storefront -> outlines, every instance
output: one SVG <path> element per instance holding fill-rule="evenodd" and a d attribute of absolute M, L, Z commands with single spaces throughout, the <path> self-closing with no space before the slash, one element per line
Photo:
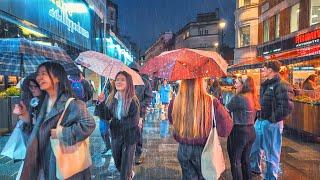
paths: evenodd
<path fill-rule="evenodd" d="M 30 0 L 26 1 L 16 0 L 2 0 L 0 4 L 0 38 L 26 38 L 41 44 L 43 44 L 60 47 L 66 51 L 72 59 L 75 59 L 81 51 L 92 50 L 102 52 L 103 49 L 102 44 L 103 33 L 104 28 L 100 18 L 90 7 L 84 0 Z M 16 83 L 17 79 L 13 77 L 0 77 L 4 81 L 11 85 Z"/>
<path fill-rule="evenodd" d="M 289 78 L 287 79 L 293 86 L 295 90 L 295 108 L 290 118 L 286 122 L 286 126 L 293 129 L 311 134 L 317 137 L 320 137 L 320 89 L 312 90 L 304 90 L 302 87 L 302 83 L 312 74 L 320 75 L 320 26 L 314 26 L 309 28 L 307 32 L 300 33 L 295 35 L 291 35 L 291 37 L 258 46 L 257 53 L 258 51 L 258 58 L 244 63 L 231 66 L 228 70 L 230 73 L 237 74 L 245 74 L 250 75 L 255 72 L 256 78 L 262 81 L 262 78 L 257 78 L 263 63 L 263 62 L 273 60 L 278 60 L 289 69 Z M 317 83 L 319 85 L 320 77 Z"/>

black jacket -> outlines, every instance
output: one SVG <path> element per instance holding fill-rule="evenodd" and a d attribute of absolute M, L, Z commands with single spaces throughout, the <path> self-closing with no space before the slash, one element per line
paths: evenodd
<path fill-rule="evenodd" d="M 104 102 L 97 106 L 97 112 L 99 113 L 99 117 L 104 120 L 110 121 L 110 125 L 111 135 L 112 139 L 123 138 L 125 142 L 124 143 L 132 145 L 132 144 L 136 143 L 137 137 L 138 128 L 138 124 L 140 116 L 140 108 L 139 101 L 137 97 L 134 97 L 131 102 L 130 105 L 128 113 L 126 116 L 121 118 L 120 120 L 116 118 L 116 110 L 118 102 L 117 98 L 113 98 L 112 102 L 109 106 Z"/>
<path fill-rule="evenodd" d="M 136 96 L 138 97 L 140 104 L 140 117 L 143 118 L 145 117 L 147 107 L 149 106 L 153 97 L 151 86 L 149 81 L 146 77 L 142 77 L 144 84 L 145 85 L 136 85 L 135 88 Z"/>
<path fill-rule="evenodd" d="M 292 101 L 294 94 L 291 85 L 280 80 L 279 75 L 274 78 L 269 80 L 266 80 L 261 84 L 260 93 L 261 112 L 260 116 L 262 119 L 266 119 L 272 122 L 278 122 L 285 119 L 292 111 L 294 106 Z M 274 112 L 274 116 L 273 117 L 272 112 Z"/>

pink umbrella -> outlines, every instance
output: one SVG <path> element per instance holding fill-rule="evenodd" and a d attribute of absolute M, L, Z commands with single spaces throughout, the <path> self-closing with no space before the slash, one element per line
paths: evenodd
<path fill-rule="evenodd" d="M 216 52 L 199 50 L 193 49 L 184 48 L 179 50 L 168 51 L 164 52 L 158 56 L 148 61 L 144 67 L 140 71 L 145 74 L 154 75 L 161 78 L 165 78 L 171 81 L 186 79 L 191 79 L 205 77 L 209 77 L 213 76 L 218 77 L 223 76 L 227 74 L 226 70 L 228 65 L 224 59 Z"/>
<path fill-rule="evenodd" d="M 133 84 L 136 85 L 144 85 L 144 83 L 140 75 L 136 72 L 121 62 L 121 61 L 98 52 L 92 51 L 85 51 L 87 52 L 82 52 L 75 61 L 77 63 L 91 70 L 100 75 L 111 79 L 115 79 L 116 74 L 121 71 L 125 71 L 131 75 L 133 80 Z"/>

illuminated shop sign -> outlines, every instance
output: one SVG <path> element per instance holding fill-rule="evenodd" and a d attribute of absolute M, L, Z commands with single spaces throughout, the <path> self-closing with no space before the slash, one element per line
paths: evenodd
<path fill-rule="evenodd" d="M 63 39 L 70 43 L 89 49 L 91 49 L 92 45 L 91 38 L 94 27 L 91 14 L 90 13 L 90 9 L 84 0 L 0 0 L 0 11 L 4 13 L 11 18 L 17 18 L 22 20 L 27 24 L 32 24 L 36 26 L 32 26 L 38 28 L 40 32 L 55 38 Z"/>
<path fill-rule="evenodd" d="M 49 11 L 49 15 L 66 26 L 67 26 L 69 32 L 73 33 L 76 32 L 87 38 L 89 38 L 89 32 L 81 26 L 79 21 L 77 22 L 74 21 L 69 18 L 72 16 L 72 13 L 83 13 L 87 12 L 87 9 L 85 5 L 84 4 L 74 3 L 66 3 L 62 0 L 49 0 L 54 4 L 55 4 L 57 8 L 51 8 Z"/>
<path fill-rule="evenodd" d="M 274 54 L 275 54 L 289 50 L 296 49 L 298 50 L 304 48 L 312 47 L 320 44 L 320 29 L 316 29 L 316 30 L 302 34 L 298 35 L 294 37 L 290 38 L 280 41 L 270 44 L 265 45 L 261 47 L 258 47 L 257 52 L 258 50 L 258 56 L 268 56 Z"/>
<path fill-rule="evenodd" d="M 310 32 L 299 35 L 295 37 L 295 41 L 296 47 L 304 46 L 312 44 L 319 43 L 320 41 L 320 29 Z"/>

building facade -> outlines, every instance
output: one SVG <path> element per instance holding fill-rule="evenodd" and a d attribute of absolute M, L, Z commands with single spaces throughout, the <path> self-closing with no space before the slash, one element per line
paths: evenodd
<path fill-rule="evenodd" d="M 319 73 L 320 49 L 320 0 L 285 0 L 281 1 L 273 0 L 267 0 L 260 3 L 259 8 L 259 30 L 257 54 L 259 59 L 263 61 L 272 60 L 280 60 L 284 65 L 288 65 L 291 71 L 292 76 L 290 80 L 294 84 L 299 84 L 311 74 Z"/>
<path fill-rule="evenodd" d="M 256 49 L 258 42 L 258 18 L 259 20 L 258 10 L 259 0 L 236 0 L 236 11 L 234 12 L 235 16 L 235 38 L 234 61 L 235 64 L 252 60 L 256 59 L 257 53 Z"/>
<path fill-rule="evenodd" d="M 197 21 L 190 22 L 177 32 L 175 38 L 175 49 L 184 48 L 189 48 L 205 50 L 214 51 L 218 51 L 221 44 L 220 32 L 219 27 L 220 18 L 219 17 L 219 11 L 217 8 L 216 11 L 209 13 L 198 14 L 196 20 Z"/>
<path fill-rule="evenodd" d="M 171 32 L 166 32 L 162 34 L 161 34 L 159 38 L 157 39 L 155 43 L 150 46 L 145 52 L 144 59 L 147 60 L 148 60 L 160 54 L 165 51 L 168 51 L 174 49 L 174 34 Z"/>

